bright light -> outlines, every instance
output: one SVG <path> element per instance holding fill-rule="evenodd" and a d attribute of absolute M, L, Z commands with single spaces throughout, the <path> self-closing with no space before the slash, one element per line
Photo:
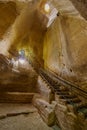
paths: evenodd
<path fill-rule="evenodd" d="M 19 59 L 19 63 L 24 64 L 25 62 L 25 60 L 23 59 Z"/>
<path fill-rule="evenodd" d="M 45 12 L 49 13 L 50 9 L 50 8 L 49 4 L 45 4 L 44 8 Z"/>

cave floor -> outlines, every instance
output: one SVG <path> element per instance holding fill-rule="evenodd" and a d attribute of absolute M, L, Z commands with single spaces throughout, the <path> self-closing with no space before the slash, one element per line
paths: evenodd
<path fill-rule="evenodd" d="M 0 103 L 0 130 L 60 130 L 57 126 L 49 127 L 45 124 L 38 113 L 37 109 L 31 104 L 7 104 L 2 103 L 1 105 Z"/>

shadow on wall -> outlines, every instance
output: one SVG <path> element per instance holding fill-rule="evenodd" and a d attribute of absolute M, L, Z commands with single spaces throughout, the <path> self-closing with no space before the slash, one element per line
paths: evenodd
<path fill-rule="evenodd" d="M 10 8 L 12 7 L 14 9 L 12 6 L 14 4 L 16 7 L 16 4 L 17 4 L 17 9 L 18 11 L 18 5 L 19 7 L 21 3 L 20 1 L 19 6 L 17 2 L 15 5 L 15 3 L 6 2 L 6 3 L 3 3 L 2 7 L 4 7 L 4 4 L 6 5 L 7 3 L 10 7 L 9 8 L 10 12 L 7 12 L 7 15 L 5 14 L 7 18 L 8 21 L 11 21 L 11 17 L 10 14 L 11 16 L 10 11 L 11 13 L 15 12 L 13 13 L 15 13 L 14 24 L 10 27 L 9 32 L 7 32 L 4 36 L 4 40 L 0 41 L 0 52 L 1 52 L 5 55 L 7 55 L 9 50 L 16 49 L 14 48 L 19 49 L 17 48 L 22 49 L 24 48 L 22 47 L 27 47 L 28 49 L 28 47 L 32 48 L 33 52 L 34 54 L 35 52 L 35 55 L 41 59 L 42 59 L 43 51 L 43 40 L 45 32 L 45 26 L 44 26 L 42 21 L 43 21 L 44 16 L 41 15 L 37 9 L 37 5 L 38 3 L 27 2 L 27 4 L 25 4 L 23 9 L 22 9 L 20 14 L 19 14 L 17 18 L 16 17 L 17 12 L 15 7 L 15 11 L 14 11 L 11 9 Z M 4 21 L 4 25 L 5 24 L 8 22 Z M 14 15 L 12 14 L 12 18 Z M 10 23 L 9 26 L 11 25 Z M 3 30 L 3 27 L 2 28 Z"/>
<path fill-rule="evenodd" d="M 9 27 L 10 26 L 12 25 L 16 18 L 17 14 L 16 7 L 16 3 L 14 2 L 0 2 L 0 39 L 2 39 L 4 34 Z"/>
<path fill-rule="evenodd" d="M 74 5 L 76 8 L 85 19 L 87 20 L 87 0 L 71 0 L 71 1 Z"/>

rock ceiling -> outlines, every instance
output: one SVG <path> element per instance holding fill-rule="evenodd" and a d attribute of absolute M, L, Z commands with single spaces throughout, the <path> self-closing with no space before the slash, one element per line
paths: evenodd
<path fill-rule="evenodd" d="M 0 52 L 6 55 L 8 54 L 8 50 L 11 49 L 18 47 L 16 48 L 30 48 L 34 54 L 40 61 L 44 60 L 45 69 L 46 68 L 48 68 L 52 70 L 60 75 L 65 78 L 73 81 L 78 83 L 79 85 L 79 81 L 83 83 L 86 81 L 87 77 L 87 22 L 79 13 L 73 5 L 69 0 L 56 0 L 52 1 L 52 3 L 60 13 L 60 14 L 52 25 L 46 30 L 44 26 L 43 25 L 43 18 L 38 12 L 36 13 L 37 2 L 33 4 L 31 2 L 20 0 L 13 1 L 7 0 L 7 2 L 4 2 L 0 1 L 0 48 Z"/>

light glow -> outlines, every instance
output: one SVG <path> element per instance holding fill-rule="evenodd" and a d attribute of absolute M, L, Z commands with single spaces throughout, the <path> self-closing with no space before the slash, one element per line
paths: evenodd
<path fill-rule="evenodd" d="M 24 64 L 25 62 L 25 60 L 23 59 L 19 59 L 19 63 Z"/>
<path fill-rule="evenodd" d="M 50 12 L 50 8 L 49 4 L 46 3 L 44 7 L 45 12 L 49 13 Z"/>

